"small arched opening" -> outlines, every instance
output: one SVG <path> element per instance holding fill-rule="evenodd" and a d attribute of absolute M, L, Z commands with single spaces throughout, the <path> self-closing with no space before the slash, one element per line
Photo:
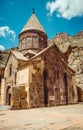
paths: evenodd
<path fill-rule="evenodd" d="M 68 86 L 67 77 L 67 73 L 64 73 L 64 80 L 65 92 L 66 100 L 66 104 L 68 104 Z"/>
<path fill-rule="evenodd" d="M 48 105 L 48 94 L 47 81 L 47 76 L 48 78 L 47 70 L 44 70 L 43 74 L 44 80 L 44 103 L 47 108 Z"/>
<path fill-rule="evenodd" d="M 7 87 L 6 96 L 6 103 L 7 105 L 11 105 L 11 87 L 9 86 Z"/>

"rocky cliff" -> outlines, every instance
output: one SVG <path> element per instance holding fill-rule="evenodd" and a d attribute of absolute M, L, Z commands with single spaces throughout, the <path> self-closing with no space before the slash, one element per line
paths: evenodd
<path fill-rule="evenodd" d="M 8 50 L 2 51 L 0 51 L 0 69 L 5 67 L 5 65 L 7 61 L 9 54 L 11 50 L 18 50 L 18 47 L 14 47 L 16 48 L 12 48 Z"/>

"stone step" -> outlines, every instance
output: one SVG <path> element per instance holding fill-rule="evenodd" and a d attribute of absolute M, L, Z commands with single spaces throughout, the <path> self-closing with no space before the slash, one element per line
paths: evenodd
<path fill-rule="evenodd" d="M 79 104 L 83 104 L 83 102 L 79 102 Z"/>
<path fill-rule="evenodd" d="M 6 110 L 10 110 L 11 108 L 11 106 L 7 105 L 0 105 L 0 110 L 3 110 L 1 111 Z"/>

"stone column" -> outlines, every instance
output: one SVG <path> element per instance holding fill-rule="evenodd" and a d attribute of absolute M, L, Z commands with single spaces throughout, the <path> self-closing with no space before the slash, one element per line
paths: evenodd
<path fill-rule="evenodd" d="M 5 84 L 5 80 L 3 78 L 1 81 L 1 105 L 6 105 L 6 91 Z"/>

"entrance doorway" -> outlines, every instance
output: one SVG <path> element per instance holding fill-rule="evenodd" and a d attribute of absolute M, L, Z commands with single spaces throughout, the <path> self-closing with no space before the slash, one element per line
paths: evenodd
<path fill-rule="evenodd" d="M 7 87 L 6 96 L 6 103 L 7 105 L 11 105 L 11 87 L 9 86 Z"/>
<path fill-rule="evenodd" d="M 47 71 L 45 69 L 43 74 L 44 80 L 44 103 L 47 108 L 48 105 L 48 94 L 47 81 Z"/>

